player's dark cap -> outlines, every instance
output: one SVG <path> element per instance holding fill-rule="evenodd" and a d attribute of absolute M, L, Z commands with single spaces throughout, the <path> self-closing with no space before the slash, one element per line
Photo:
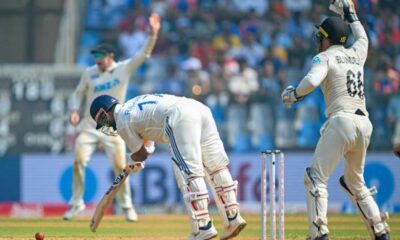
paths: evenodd
<path fill-rule="evenodd" d="M 318 35 L 319 33 L 322 37 L 327 38 L 331 41 L 332 44 L 336 44 L 343 45 L 347 42 L 350 30 L 348 24 L 344 22 L 341 18 L 337 17 L 328 17 L 318 26 L 316 26 L 318 30 Z"/>
<path fill-rule="evenodd" d="M 97 124 L 96 129 L 98 129 L 102 127 L 101 121 L 99 120 L 101 117 L 102 113 L 108 112 L 113 107 L 119 103 L 119 101 L 113 97 L 108 95 L 102 95 L 97 97 L 96 97 L 93 101 L 90 108 L 90 112 L 91 116 L 95 121 Z"/>
<path fill-rule="evenodd" d="M 103 57 L 110 54 L 115 54 L 115 50 L 113 46 L 109 44 L 105 43 L 103 43 L 98 45 L 90 51 L 91 54 L 95 56 L 95 58 L 99 57 Z"/>

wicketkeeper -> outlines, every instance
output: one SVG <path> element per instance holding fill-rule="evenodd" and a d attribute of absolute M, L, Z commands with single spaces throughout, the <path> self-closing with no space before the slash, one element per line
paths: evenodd
<path fill-rule="evenodd" d="M 72 97 L 72 109 L 70 117 L 70 123 L 74 126 L 78 125 L 78 135 L 75 147 L 75 158 L 73 172 L 72 196 L 69 203 L 70 207 L 65 213 L 64 220 L 69 220 L 86 208 L 83 201 L 85 168 L 89 161 L 91 156 L 99 144 L 102 145 L 108 157 L 112 160 L 112 164 L 115 174 L 119 174 L 125 166 L 125 155 L 126 149 L 125 144 L 121 138 L 117 136 L 108 136 L 100 132 L 95 129 L 96 124 L 90 116 L 89 109 L 91 103 L 98 95 L 108 94 L 113 96 L 121 102 L 125 100 L 126 92 L 131 75 L 135 73 L 136 69 L 150 56 L 156 42 L 160 26 L 160 17 L 156 14 L 152 14 L 149 19 L 151 34 L 147 42 L 138 55 L 124 61 L 118 62 L 114 61 L 114 56 L 115 52 L 112 46 L 105 44 L 99 45 L 91 51 L 96 61 L 96 65 L 90 67 L 85 70 L 77 87 Z M 137 221 L 138 217 L 132 203 L 130 187 L 128 179 L 121 188 L 116 198 L 128 221 Z M 80 117 L 79 112 L 82 100 L 86 97 L 86 103 L 84 106 L 84 114 L 82 119 L 79 124 Z"/>
<path fill-rule="evenodd" d="M 236 198 L 237 182 L 233 180 L 228 168 L 229 161 L 218 133 L 215 122 L 209 108 L 201 103 L 192 99 L 163 94 L 149 94 L 135 97 L 124 104 L 119 104 L 116 98 L 106 95 L 97 97 L 93 102 L 90 109 L 91 116 L 98 123 L 96 128 L 109 135 L 119 134 L 133 153 L 130 158 L 135 161 L 144 161 L 151 154 L 143 143 L 145 139 L 161 144 L 168 144 L 172 155 L 172 162 L 178 186 L 182 193 L 192 227 L 192 233 L 188 239 L 199 240 L 210 239 L 217 236 L 217 232 L 210 218 L 208 210 L 209 197 L 206 182 L 206 180 L 213 190 L 219 211 L 224 221 L 224 229 L 219 239 L 229 239 L 237 236 L 246 225 L 246 221 L 240 216 L 239 205 Z"/>
<path fill-rule="evenodd" d="M 373 196 L 377 191 L 375 187 L 368 189 L 365 185 L 363 174 L 366 154 L 372 132 L 372 127 L 365 104 L 363 67 L 367 57 L 368 47 L 368 39 L 365 31 L 356 14 L 353 3 L 349 0 L 335 0 L 331 2 L 330 9 L 342 16 L 340 17 L 328 17 L 317 27 L 316 38 L 318 45 L 318 53 L 312 60 L 312 67 L 296 88 L 289 86 L 283 92 L 281 97 L 287 107 L 300 100 L 320 85 L 325 99 L 327 120 L 321 129 L 321 136 L 317 145 L 313 159 L 312 166 L 306 169 L 304 180 L 306 188 L 310 240 L 328 239 L 328 228 L 327 211 L 328 199 L 327 184 L 329 178 L 343 156 L 345 160 L 344 174 L 339 180 L 341 185 L 358 209 L 372 239 L 379 240 L 385 240 L 390 239 L 388 226 L 386 222 L 387 214 L 381 214 Z M 349 31 L 349 25 L 355 38 L 354 42 L 349 48 L 344 47 L 348 39 Z"/>

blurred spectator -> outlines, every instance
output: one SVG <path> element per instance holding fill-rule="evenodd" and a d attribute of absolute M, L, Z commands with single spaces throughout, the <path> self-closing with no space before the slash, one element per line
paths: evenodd
<path fill-rule="evenodd" d="M 126 59 L 130 57 L 135 56 L 141 48 L 146 42 L 147 37 L 145 31 L 146 25 L 146 21 L 144 17 L 140 16 L 135 19 L 135 20 L 128 18 L 121 21 L 118 26 L 121 32 L 118 38 L 119 46 L 122 51 L 122 59 Z"/>
<path fill-rule="evenodd" d="M 208 63 L 211 57 L 214 53 L 214 49 L 212 46 L 211 42 L 207 39 L 201 38 L 200 38 L 192 40 L 191 42 L 189 51 L 191 56 L 195 57 L 199 59 L 204 69 L 208 69 Z"/>
<path fill-rule="evenodd" d="M 278 102 L 280 89 L 281 89 L 277 73 L 272 59 L 267 58 L 262 61 L 262 68 L 260 71 L 259 84 L 259 88 L 252 97 L 252 102 L 250 107 L 249 120 L 249 127 L 251 134 L 251 140 L 253 148 L 258 150 L 269 149 L 273 149 L 274 145 L 274 139 L 275 135 L 274 130 L 274 126 L 276 119 L 275 109 Z"/>
<path fill-rule="evenodd" d="M 389 101 L 388 110 L 388 118 L 389 124 L 390 124 L 393 131 L 392 132 L 392 138 L 391 138 L 393 146 L 397 144 L 400 144 L 400 91 L 397 91 L 396 94 L 391 97 Z"/>
<path fill-rule="evenodd" d="M 296 84 L 309 66 L 314 49 L 312 43 L 306 41 L 315 29 L 314 24 L 320 22 L 320 16 L 329 15 L 325 0 L 189 0 L 142 0 L 138 1 L 124 0 L 90 0 L 88 6 L 85 24 L 81 37 L 78 63 L 86 66 L 93 63 L 88 48 L 100 42 L 119 43 L 124 58 L 135 54 L 135 45 L 140 46 L 146 26 L 142 26 L 142 17 L 147 15 L 153 10 L 164 16 L 160 36 L 152 57 L 145 66 L 141 67 L 130 83 L 129 92 L 135 94 L 156 91 L 187 95 L 203 101 L 212 109 L 223 140 L 229 141 L 229 146 L 240 151 L 275 145 L 277 147 L 302 148 L 307 146 L 301 139 L 311 139 L 312 134 L 318 134 L 317 129 L 308 132 L 323 121 L 320 96 L 312 97 L 301 107 L 288 110 L 276 103 L 279 98 L 281 84 Z M 371 142 L 371 149 L 388 147 L 387 143 L 379 139 L 389 139 L 390 128 L 381 122 L 388 122 L 387 104 L 399 90 L 400 48 L 400 7 L 396 0 L 359 0 L 355 2 L 360 12 L 359 16 L 368 34 L 370 42 L 370 51 L 365 68 L 365 93 L 372 96 L 367 98 L 371 120 L 375 126 Z M 250 68 L 259 73 L 258 87 L 250 93 L 251 97 L 235 96 L 230 89 L 236 84 L 233 78 L 239 76 L 237 58 L 244 58 Z M 304 122 L 308 111 L 313 112 L 313 127 L 307 128 Z M 234 129 L 235 134 L 230 133 L 232 119 L 241 117 L 240 121 L 232 121 L 243 125 Z M 242 136 L 244 140 L 235 142 L 231 137 L 236 134 Z M 296 133 L 294 123 L 290 119 L 298 116 Z M 237 99 L 243 99 L 244 104 L 239 105 Z M 250 89 L 247 82 L 243 89 Z"/>
<path fill-rule="evenodd" d="M 234 51 L 235 49 L 239 49 L 241 45 L 241 41 L 238 35 L 234 34 L 232 27 L 230 22 L 224 21 L 221 26 L 221 30 L 214 37 L 212 41 L 213 46 L 216 50 L 221 51 Z"/>
<path fill-rule="evenodd" d="M 294 35 L 293 38 L 293 44 L 288 50 L 289 59 L 294 58 L 298 59 L 299 62 L 294 63 L 296 65 L 300 68 L 303 68 L 306 63 L 306 58 L 311 55 L 315 52 L 312 45 L 308 41 L 304 41 L 302 37 L 299 35 Z M 293 61 L 289 62 L 293 63 Z"/>
<path fill-rule="evenodd" d="M 169 7 L 167 1 L 161 0 L 153 0 L 151 3 L 151 12 L 155 12 L 159 14 L 161 18 L 165 17 L 166 13 L 167 15 L 168 7 Z"/>
<path fill-rule="evenodd" d="M 250 97 L 254 92 L 258 90 L 259 86 L 258 79 L 258 75 L 256 71 L 247 64 L 247 60 L 244 58 L 238 58 L 237 61 L 239 66 L 239 70 L 237 74 L 235 74 L 228 80 L 228 84 L 229 90 L 232 93 L 235 103 L 246 104 Z"/>
<path fill-rule="evenodd" d="M 260 75 L 260 84 L 259 82 L 260 87 L 256 96 L 264 101 L 272 105 L 275 105 L 276 101 L 280 98 L 279 93 L 281 88 L 280 83 L 278 77 L 277 70 L 274 63 L 273 59 L 271 59 L 267 58 L 263 60 L 262 67 Z"/>
<path fill-rule="evenodd" d="M 249 150 L 250 146 L 249 144 L 250 138 L 247 128 L 247 115 L 248 117 L 247 109 L 250 104 L 251 95 L 257 91 L 259 87 L 258 79 L 258 75 L 256 71 L 248 65 L 245 58 L 238 58 L 237 61 L 238 67 L 238 71 L 232 74 L 228 81 L 228 87 L 231 97 L 231 102 L 228 108 L 228 117 L 227 121 L 228 129 L 228 142 L 230 146 L 234 148 L 234 150 L 240 151 Z"/>
<path fill-rule="evenodd" d="M 195 11 L 197 8 L 197 0 L 171 0 L 169 1 L 172 7 L 173 7 L 180 12 L 184 13 L 191 12 Z"/>
<path fill-rule="evenodd" d="M 227 82 L 224 77 L 222 70 L 214 74 L 211 82 L 211 86 L 210 93 L 205 100 L 205 104 L 209 106 L 211 110 L 219 131 L 223 140 L 225 140 L 225 133 L 224 124 L 226 120 L 226 109 L 228 105 L 229 99 L 227 88 Z"/>
<path fill-rule="evenodd" d="M 286 27 L 288 34 L 292 36 L 293 37 L 298 36 L 302 39 L 300 40 L 308 39 L 315 30 L 315 27 L 306 16 L 307 12 L 293 12 L 292 16 L 287 22 Z M 307 42 L 309 41 L 304 41 Z"/>
<path fill-rule="evenodd" d="M 86 17 L 86 26 L 90 28 L 105 29 L 110 29 L 114 27 L 124 16 L 125 12 L 129 7 L 130 1 L 126 0 L 90 0 L 89 5 L 88 11 Z"/>
<path fill-rule="evenodd" d="M 253 12 L 259 16 L 265 15 L 264 14 L 268 9 L 268 0 L 233 0 L 233 4 L 242 12 L 255 11 Z"/>
<path fill-rule="evenodd" d="M 259 63 L 260 63 L 264 56 L 264 49 L 261 44 L 257 41 L 256 36 L 255 34 L 249 34 L 251 33 L 247 34 L 243 37 L 243 43 L 240 49 L 240 57 L 242 57 L 246 60 L 246 64 L 251 67 L 253 68 L 257 68 Z"/>
<path fill-rule="evenodd" d="M 394 69 L 392 65 L 391 60 L 388 56 L 382 56 L 377 66 L 375 73 L 374 85 L 373 86 L 376 93 L 380 95 L 382 100 L 385 102 L 389 96 L 397 91 L 399 87 L 399 76 L 398 72 Z"/>
<path fill-rule="evenodd" d="M 260 19 L 256 14 L 256 10 L 254 9 L 250 9 L 246 14 L 244 19 L 242 20 L 241 21 L 239 25 L 240 30 L 240 34 L 243 35 L 250 34 L 254 34 L 255 36 L 259 36 L 261 32 L 262 27 L 262 23 Z"/>
<path fill-rule="evenodd" d="M 277 23 L 276 28 L 277 29 L 273 32 L 272 37 L 274 44 L 274 46 L 279 47 L 283 47 L 281 48 L 287 49 L 292 46 L 292 38 L 287 31 L 286 26 L 282 23 Z"/>
<path fill-rule="evenodd" d="M 186 71 L 187 75 L 185 80 L 188 87 L 189 93 L 188 91 L 188 96 L 197 100 L 203 100 L 210 91 L 210 78 L 208 73 L 202 69 L 202 65 L 199 59 L 194 57 L 190 57 L 182 63 L 182 69 Z"/>
<path fill-rule="evenodd" d="M 293 11 L 291 12 L 296 12 L 310 10 L 312 5 L 312 4 L 311 0 L 283 0 L 283 2 L 288 10 Z"/>
<path fill-rule="evenodd" d="M 387 118 L 386 107 L 392 95 L 398 91 L 399 87 L 399 77 L 397 72 L 392 66 L 392 62 L 389 56 L 385 55 L 381 55 L 377 64 L 374 71 L 373 84 L 373 92 L 374 100 L 372 104 L 370 112 L 371 114 L 371 120 L 374 126 L 373 139 L 379 139 L 381 140 L 372 143 L 373 147 L 381 148 L 389 144 L 390 134 L 390 130 L 388 124 L 381 124 L 387 122 Z"/>
<path fill-rule="evenodd" d="M 159 82 L 159 84 L 154 91 L 158 92 L 162 92 L 166 93 L 180 96 L 184 96 L 186 93 L 186 86 L 183 78 L 178 69 L 176 65 L 172 63 L 171 62 L 168 66 L 168 75 L 165 80 Z"/>
<path fill-rule="evenodd" d="M 179 54 L 183 55 L 187 55 L 188 53 L 189 48 L 189 44 L 191 37 L 190 26 L 191 28 L 191 21 L 186 17 L 182 16 L 182 17 L 177 18 L 175 22 L 176 32 L 172 34 L 172 39 L 173 43 L 177 46 Z"/>

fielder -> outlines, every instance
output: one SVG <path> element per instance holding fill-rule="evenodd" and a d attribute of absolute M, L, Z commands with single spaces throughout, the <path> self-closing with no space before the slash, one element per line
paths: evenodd
<path fill-rule="evenodd" d="M 96 65 L 90 67 L 85 70 L 75 91 L 72 98 L 72 109 L 70 117 L 70 122 L 74 127 L 78 124 L 80 119 L 79 110 L 81 106 L 81 102 L 86 96 L 86 104 L 84 107 L 84 116 L 77 129 L 79 133 L 76 141 L 75 150 L 75 157 L 73 175 L 72 196 L 69 202 L 70 208 L 65 212 L 64 219 L 69 221 L 77 214 L 85 209 L 85 205 L 83 201 L 85 168 L 89 161 L 98 144 L 102 145 L 109 159 L 111 159 L 115 174 L 119 174 L 125 166 L 125 153 L 126 149 L 125 144 L 121 138 L 117 136 L 108 136 L 95 130 L 96 123 L 90 118 L 89 110 L 90 104 L 98 95 L 108 94 L 113 96 L 120 101 L 124 101 L 130 77 L 143 62 L 150 56 L 156 42 L 160 26 L 160 17 L 154 13 L 149 17 L 150 29 L 150 37 L 146 44 L 136 57 L 120 62 L 114 62 L 114 50 L 110 45 L 102 44 L 93 49 L 91 52 L 95 59 Z M 128 221 L 137 221 L 138 218 L 132 202 L 129 181 L 126 181 L 120 190 L 116 198 L 124 213 Z"/>
<path fill-rule="evenodd" d="M 187 239 L 199 240 L 210 239 L 217 236 L 217 232 L 210 218 L 208 210 L 208 203 L 209 199 L 206 180 L 213 190 L 219 211 L 224 221 L 224 229 L 219 239 L 229 239 L 237 236 L 246 225 L 246 221 L 240 216 L 239 205 L 236 198 L 237 182 L 233 180 L 228 168 L 229 161 L 218 133 L 215 122 L 212 116 L 210 109 L 201 103 L 192 99 L 163 94 L 148 94 L 135 97 L 124 104 L 119 104 L 117 99 L 107 95 L 97 97 L 93 102 L 90 109 L 91 116 L 97 123 L 97 128 L 109 135 L 119 134 L 133 153 L 130 159 L 141 162 L 151 154 L 143 144 L 144 139 L 161 144 L 168 144 L 172 155 L 173 166 L 178 186 L 182 193 L 192 227 L 192 233 Z"/>
<path fill-rule="evenodd" d="M 345 167 L 344 174 L 339 180 L 341 185 L 358 209 L 372 239 L 379 240 L 390 239 L 388 226 L 386 222 L 387 214 L 381 214 L 373 196 L 377 192 L 375 187 L 368 189 L 365 185 L 363 174 L 367 148 L 369 144 L 372 131 L 372 126 L 366 109 L 364 92 L 363 67 L 367 57 L 368 45 L 368 39 L 364 29 L 358 19 L 351 0 L 338 0 L 331 3 L 330 9 L 341 15 L 342 19 L 335 17 L 330 17 L 324 20 L 318 27 L 316 38 L 318 42 L 318 53 L 313 59 L 311 69 L 296 88 L 290 86 L 285 89 L 281 96 L 284 103 L 288 107 L 301 99 L 320 85 L 325 99 L 327 120 L 321 129 L 321 136 L 317 145 L 313 159 L 312 166 L 306 169 L 304 180 L 306 188 L 309 229 L 309 236 L 310 240 L 319 239 L 328 239 L 328 231 L 327 209 L 328 202 L 327 181 L 343 156 L 345 160 Z M 356 41 L 348 48 L 344 47 L 349 34 L 349 28 L 349 24 Z"/>

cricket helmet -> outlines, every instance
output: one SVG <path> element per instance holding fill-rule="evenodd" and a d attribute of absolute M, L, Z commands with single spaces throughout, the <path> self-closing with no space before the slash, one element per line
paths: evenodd
<path fill-rule="evenodd" d="M 324 20 L 323 20 L 321 24 L 315 27 L 318 29 L 316 33 L 316 37 L 321 40 L 324 38 L 328 38 L 332 44 L 344 45 L 347 42 L 348 38 L 350 32 L 348 24 L 344 22 L 341 18 L 337 17 L 329 17 Z"/>
<path fill-rule="evenodd" d="M 101 128 L 104 133 L 108 135 L 115 135 L 104 131 L 106 127 L 107 128 L 113 127 L 115 132 L 116 129 L 115 122 L 116 121 L 111 121 L 110 117 L 106 113 L 111 110 L 113 107 L 119 103 L 119 101 L 115 98 L 111 96 L 107 95 L 102 95 L 97 97 L 93 100 L 93 101 L 90 108 L 90 113 L 91 117 L 95 120 L 96 124 L 96 129 L 100 129 Z"/>

